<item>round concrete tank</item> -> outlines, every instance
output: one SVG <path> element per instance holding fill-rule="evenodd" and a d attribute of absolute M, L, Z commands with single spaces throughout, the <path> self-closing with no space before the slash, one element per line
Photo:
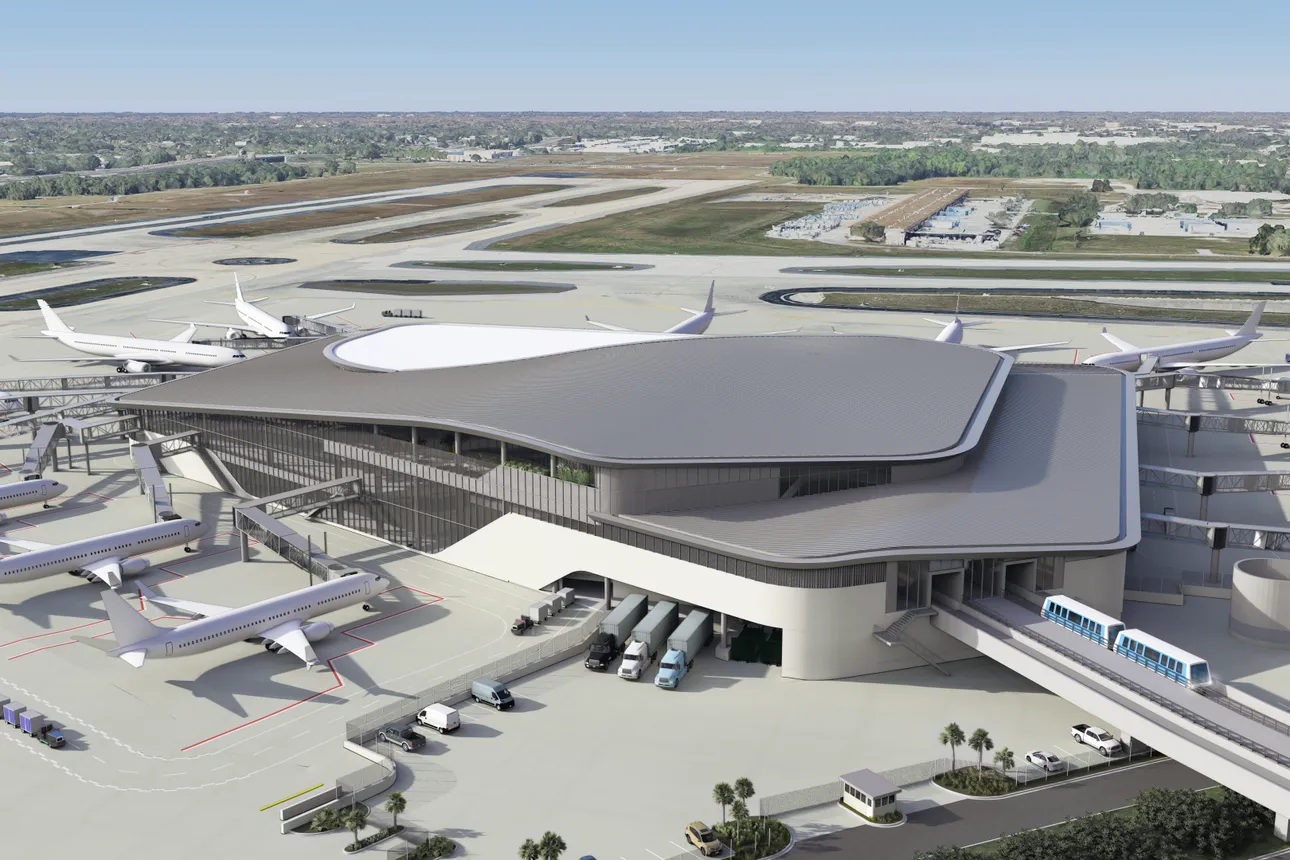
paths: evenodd
<path fill-rule="evenodd" d="M 1266 558 L 1252 558 L 1239 561 L 1233 567 L 1232 595 L 1230 605 L 1229 632 L 1238 639 L 1265 646 L 1290 649 L 1290 559 Z"/>

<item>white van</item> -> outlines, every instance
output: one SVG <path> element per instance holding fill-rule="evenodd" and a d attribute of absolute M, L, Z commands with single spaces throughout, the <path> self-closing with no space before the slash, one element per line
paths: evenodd
<path fill-rule="evenodd" d="M 433 729 L 441 734 L 451 732 L 460 727 L 460 718 L 457 710 L 446 705 L 436 703 L 421 711 L 417 716 L 417 723 L 422 726 Z"/>

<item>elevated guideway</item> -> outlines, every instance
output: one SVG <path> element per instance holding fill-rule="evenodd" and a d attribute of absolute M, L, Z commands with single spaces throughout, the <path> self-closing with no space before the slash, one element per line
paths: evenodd
<path fill-rule="evenodd" d="M 1086 639 L 1043 620 L 1037 612 L 1003 597 L 963 603 L 939 601 L 932 625 L 1125 732 L 1127 743 L 1143 742 L 1276 812 L 1276 834 L 1285 839 L 1290 828 L 1290 728 L 1290 714 L 1279 714 L 1273 706 L 1250 702 L 1225 707 L 1220 691 L 1208 696 L 1181 686 Z"/>

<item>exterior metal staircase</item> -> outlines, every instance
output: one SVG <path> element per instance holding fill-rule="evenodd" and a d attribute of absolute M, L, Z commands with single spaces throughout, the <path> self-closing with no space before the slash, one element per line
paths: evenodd
<path fill-rule="evenodd" d="M 907 611 L 887 627 L 875 629 L 873 636 L 888 647 L 900 646 L 905 648 L 933 668 L 947 676 L 950 674 L 931 653 L 914 641 L 903 636 L 903 631 L 919 617 L 936 615 L 938 611 L 930 606 Z"/>

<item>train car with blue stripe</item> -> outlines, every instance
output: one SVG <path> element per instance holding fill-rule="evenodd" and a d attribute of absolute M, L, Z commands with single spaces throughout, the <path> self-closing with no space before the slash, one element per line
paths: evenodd
<path fill-rule="evenodd" d="M 1043 617 L 1098 643 L 1109 650 L 1114 649 L 1117 636 L 1126 628 L 1122 622 L 1068 597 L 1057 595 L 1046 597 L 1042 612 Z"/>
<path fill-rule="evenodd" d="M 1115 646 L 1116 653 L 1150 669 L 1180 684 L 1190 687 L 1206 686 L 1212 682 L 1207 661 L 1140 630 L 1127 628 L 1118 635 Z"/>

